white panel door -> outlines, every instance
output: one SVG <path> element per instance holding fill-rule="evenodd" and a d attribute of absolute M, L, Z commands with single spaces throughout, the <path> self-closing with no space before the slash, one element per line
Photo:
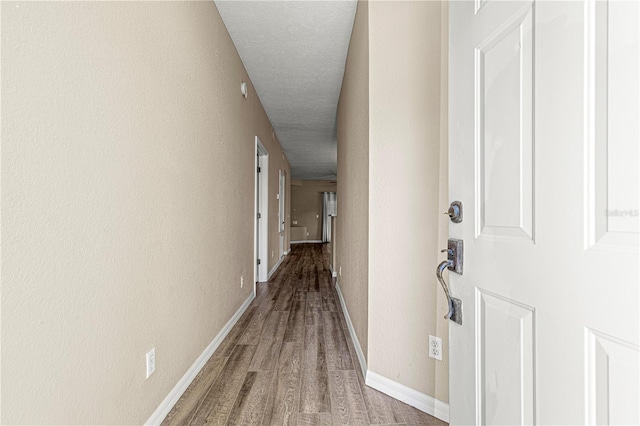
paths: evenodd
<path fill-rule="evenodd" d="M 256 152 L 256 168 L 255 191 L 256 198 L 255 211 L 255 218 L 256 222 L 255 229 L 255 278 L 255 282 L 260 282 L 260 254 L 261 208 L 260 200 L 261 184 L 260 174 L 261 172 L 261 164 L 259 152 Z"/>
<path fill-rule="evenodd" d="M 521 1 L 477 0 L 450 2 L 450 129 L 450 199 L 463 201 L 464 222 L 450 225 L 450 237 L 464 240 L 464 275 L 449 273 L 452 296 L 462 299 L 463 325 L 450 322 L 450 422 L 454 424 L 639 424 L 639 251 L 640 73 L 640 1 Z"/>
<path fill-rule="evenodd" d="M 284 256 L 284 245 L 285 235 L 286 219 L 285 214 L 286 207 L 285 203 L 286 181 L 286 172 L 283 170 L 279 170 L 279 192 L 278 196 L 279 202 L 279 256 L 280 258 Z"/>

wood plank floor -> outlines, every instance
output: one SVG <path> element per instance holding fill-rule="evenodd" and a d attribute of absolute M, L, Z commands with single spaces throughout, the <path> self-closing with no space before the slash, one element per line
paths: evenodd
<path fill-rule="evenodd" d="M 360 368 L 337 297 L 329 270 L 329 256 L 323 244 L 299 244 L 292 246 L 292 251 L 269 282 L 258 284 L 257 295 L 255 299 L 165 419 L 163 425 L 346 425 L 447 425 L 437 419 L 366 386 Z"/>

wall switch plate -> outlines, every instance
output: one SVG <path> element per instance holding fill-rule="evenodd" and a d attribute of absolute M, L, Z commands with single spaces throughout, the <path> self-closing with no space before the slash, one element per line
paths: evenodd
<path fill-rule="evenodd" d="M 434 336 L 429 335 L 429 357 L 433 358 L 437 360 L 442 361 L 442 339 Z"/>
<path fill-rule="evenodd" d="M 342 268 L 340 265 L 339 270 L 339 275 L 341 278 L 342 274 Z"/>
<path fill-rule="evenodd" d="M 148 379 L 154 372 L 156 367 L 155 362 L 156 361 L 155 356 L 155 348 L 152 348 L 146 355 L 146 378 Z"/>
<path fill-rule="evenodd" d="M 240 279 L 241 288 L 243 288 L 244 282 L 244 276 L 241 276 Z"/>

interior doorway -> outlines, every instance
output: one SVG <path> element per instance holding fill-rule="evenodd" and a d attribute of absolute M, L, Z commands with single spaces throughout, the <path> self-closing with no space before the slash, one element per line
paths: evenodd
<path fill-rule="evenodd" d="M 278 195 L 279 203 L 279 256 L 281 259 L 284 255 L 284 250 L 285 242 L 284 244 L 285 234 L 286 221 L 285 212 L 285 204 L 286 182 L 286 172 L 283 170 L 279 170 L 279 191 Z"/>
<path fill-rule="evenodd" d="M 255 227 L 255 255 L 254 268 L 255 266 L 254 282 L 262 282 L 267 280 L 267 271 L 268 257 L 267 253 L 268 247 L 268 165 L 269 159 L 268 152 L 256 135 L 255 140 L 256 149 L 255 152 L 255 168 L 256 172 L 255 185 L 255 209 L 254 213 Z"/>

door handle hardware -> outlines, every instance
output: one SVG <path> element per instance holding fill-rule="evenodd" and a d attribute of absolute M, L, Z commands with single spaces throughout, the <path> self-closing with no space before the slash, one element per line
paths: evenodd
<path fill-rule="evenodd" d="M 458 223 L 462 222 L 463 218 L 463 214 L 462 203 L 459 201 L 453 201 L 450 205 L 449 210 L 443 214 L 448 215 L 453 223 Z"/>
<path fill-rule="evenodd" d="M 451 271 L 461 275 L 463 274 L 463 240 L 455 239 L 448 239 L 448 248 L 441 251 L 442 252 L 447 252 L 447 259 L 451 263 L 446 267 Z"/>
<path fill-rule="evenodd" d="M 442 275 L 445 269 L 447 269 L 455 273 L 462 275 L 463 271 L 463 240 L 455 239 L 448 239 L 448 247 L 440 251 L 447 253 L 447 259 L 439 264 L 436 271 L 436 276 L 442 287 L 447 298 L 449 310 L 447 314 L 444 318 L 449 319 L 461 325 L 462 323 L 462 300 L 450 296 L 449 288 Z"/>
<path fill-rule="evenodd" d="M 451 297 L 448 286 L 445 281 L 442 275 L 444 270 L 451 267 L 453 262 L 452 260 L 447 259 L 439 264 L 437 268 L 436 273 L 437 278 L 441 285 L 444 291 L 447 298 L 449 311 L 444 317 L 445 319 L 449 319 L 461 325 L 462 325 L 462 300 L 452 297 Z"/>

